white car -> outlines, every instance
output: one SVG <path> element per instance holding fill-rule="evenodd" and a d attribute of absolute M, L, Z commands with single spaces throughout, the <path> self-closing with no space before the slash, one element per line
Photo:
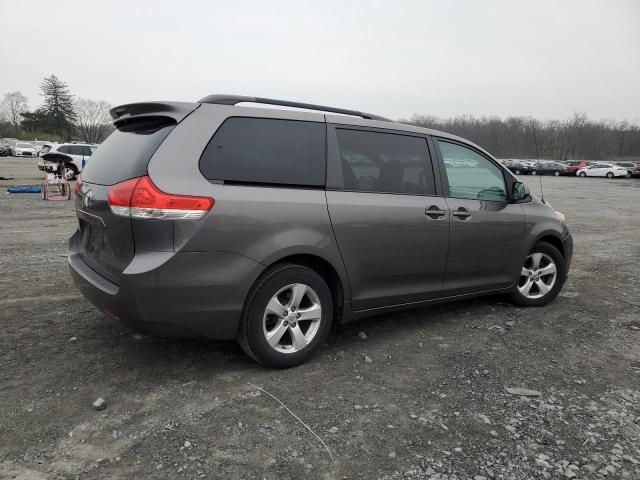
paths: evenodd
<path fill-rule="evenodd" d="M 36 150 L 33 144 L 23 142 L 18 142 L 13 146 L 11 147 L 11 151 L 13 156 L 25 156 L 36 157 Z"/>
<path fill-rule="evenodd" d="M 68 161 L 65 160 L 65 165 L 67 169 L 67 179 L 72 180 L 81 172 L 93 153 L 98 147 L 97 145 L 87 144 L 61 143 L 63 144 L 54 144 L 47 152 L 45 147 L 41 153 L 41 159 L 38 164 L 38 169 L 43 170 L 47 167 L 53 166 L 57 162 L 51 162 L 48 158 L 52 160 L 57 158 L 66 157 Z"/>
<path fill-rule="evenodd" d="M 609 178 L 620 177 L 627 177 L 627 168 L 609 163 L 594 163 L 585 168 L 579 169 L 576 173 L 577 176 L 582 177 L 605 177 Z"/>

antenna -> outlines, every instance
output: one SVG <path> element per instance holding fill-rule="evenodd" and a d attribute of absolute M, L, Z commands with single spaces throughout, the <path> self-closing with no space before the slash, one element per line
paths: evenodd
<path fill-rule="evenodd" d="M 542 183 L 542 175 L 538 175 L 539 179 L 541 194 L 541 201 L 544 203 L 546 203 L 544 199 L 544 195 Z"/>

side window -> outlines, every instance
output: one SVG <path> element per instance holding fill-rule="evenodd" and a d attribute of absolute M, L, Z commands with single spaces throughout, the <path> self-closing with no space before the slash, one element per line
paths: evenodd
<path fill-rule="evenodd" d="M 470 149 L 459 145 L 438 140 L 438 142 L 445 166 L 449 187 L 449 196 L 455 198 L 500 201 L 505 201 L 507 197 L 506 188 L 502 170 L 483 156 Z"/>
<path fill-rule="evenodd" d="M 199 165 L 202 173 L 207 179 L 233 182 L 309 186 L 325 186 L 326 162 L 325 158 L 326 128 L 324 123 L 274 119 L 233 117 L 226 120 L 214 135 L 202 154 Z"/>
<path fill-rule="evenodd" d="M 58 148 L 57 151 L 61 153 L 70 154 L 70 146 L 62 146 Z"/>
<path fill-rule="evenodd" d="M 435 191 L 433 170 L 429 159 L 426 139 L 405 135 L 337 128 L 336 134 L 345 190 L 354 191 L 407 194 L 421 194 L 434 195 Z"/>
<path fill-rule="evenodd" d="M 81 156 L 84 155 L 84 146 L 74 145 L 69 147 L 70 149 L 70 154 Z"/>

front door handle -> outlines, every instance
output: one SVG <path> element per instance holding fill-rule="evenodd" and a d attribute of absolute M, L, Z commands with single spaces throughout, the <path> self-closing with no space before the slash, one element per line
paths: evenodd
<path fill-rule="evenodd" d="M 453 212 L 452 211 L 452 215 L 461 219 L 462 220 L 464 220 L 472 215 L 472 214 L 463 207 L 460 207 L 459 209 Z"/>
<path fill-rule="evenodd" d="M 426 208 L 425 209 L 425 215 L 432 219 L 436 219 L 441 218 L 445 216 L 447 212 L 446 211 L 441 209 L 437 206 L 436 205 L 432 205 Z"/>

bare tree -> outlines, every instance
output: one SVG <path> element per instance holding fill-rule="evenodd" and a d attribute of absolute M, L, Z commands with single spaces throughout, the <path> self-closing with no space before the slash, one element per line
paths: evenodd
<path fill-rule="evenodd" d="M 27 111 L 28 108 L 27 97 L 17 91 L 4 94 L 0 111 L 4 119 L 11 124 L 17 134 L 20 127 L 20 124 L 22 120 L 21 114 Z"/>
<path fill-rule="evenodd" d="M 110 130 L 111 119 L 109 112 L 111 106 L 108 102 L 102 101 L 96 101 L 89 99 L 80 98 L 75 101 L 74 107 L 76 115 L 76 125 L 79 133 L 85 142 L 90 143 L 99 143 L 106 137 Z"/>
<path fill-rule="evenodd" d="M 640 125 L 636 122 L 605 120 L 597 121 L 589 120 L 584 113 L 577 113 L 567 120 L 540 120 L 528 117 L 509 117 L 505 119 L 494 117 L 480 117 L 466 116 L 444 119 L 432 116 L 416 115 L 411 119 L 403 122 L 444 131 L 467 138 L 484 147 L 499 157 L 507 158 L 578 159 L 598 160 L 609 159 L 640 159 Z"/>

